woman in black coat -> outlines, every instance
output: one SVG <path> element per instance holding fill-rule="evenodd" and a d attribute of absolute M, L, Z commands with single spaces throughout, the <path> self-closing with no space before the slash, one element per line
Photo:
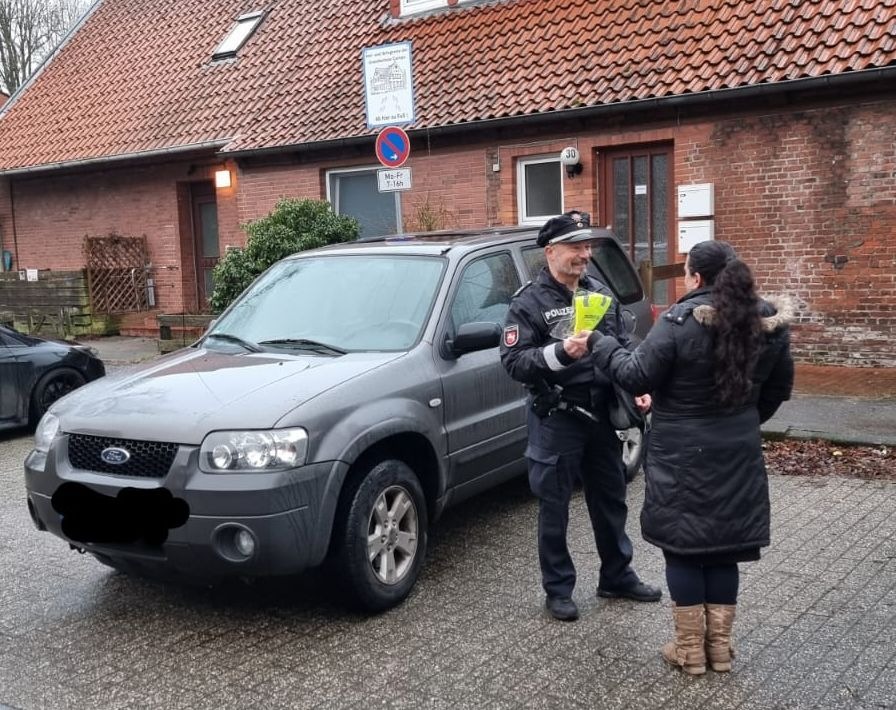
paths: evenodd
<path fill-rule="evenodd" d="M 793 311 L 785 302 L 762 301 L 756 294 L 751 271 L 726 242 L 708 241 L 693 246 L 685 264 L 685 286 L 690 290 L 659 319 L 639 348 L 628 352 L 613 338 L 594 332 L 588 338 L 598 366 L 627 391 L 652 394 L 653 417 L 645 464 L 646 492 L 641 521 L 643 537 L 663 550 L 675 624 L 675 640 L 663 646 L 663 658 L 691 674 L 704 674 L 707 654 L 714 671 L 731 670 L 730 640 L 739 583 L 738 563 L 759 559 L 761 548 L 769 544 L 769 494 L 761 444 L 760 423 L 771 417 L 782 401 L 789 398 L 793 381 L 793 363 L 789 349 L 788 325 Z"/>

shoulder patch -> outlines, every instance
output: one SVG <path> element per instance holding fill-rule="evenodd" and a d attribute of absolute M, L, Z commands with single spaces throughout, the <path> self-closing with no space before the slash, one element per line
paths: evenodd
<path fill-rule="evenodd" d="M 534 283 L 530 280 L 529 280 L 512 294 L 511 298 L 515 298 L 530 286 Z"/>
<path fill-rule="evenodd" d="M 505 328 L 503 332 L 503 342 L 506 347 L 512 347 L 516 345 L 519 340 L 519 326 L 514 324 Z"/>

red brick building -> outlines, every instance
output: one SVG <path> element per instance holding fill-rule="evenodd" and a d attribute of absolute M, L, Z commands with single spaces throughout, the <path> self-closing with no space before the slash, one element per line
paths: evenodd
<path fill-rule="evenodd" d="M 84 235 L 147 235 L 160 312 L 201 310 L 216 254 L 244 242 L 240 225 L 267 213 L 281 196 L 322 198 L 360 219 L 366 234 L 416 229 L 542 222 L 548 215 L 576 207 L 592 212 L 595 223 L 611 224 L 634 256 L 660 264 L 681 261 L 688 241 L 710 233 L 732 242 L 754 269 L 763 291 L 793 293 L 801 315 L 793 336 L 797 357 L 829 364 L 896 366 L 896 63 L 896 0 L 720 2 L 629 0 L 288 0 L 258 7 L 241 0 L 103 0 L 50 63 L 0 110 L 0 248 L 12 252 L 15 268 L 81 269 Z M 403 124 L 410 135 L 412 188 L 401 193 L 376 191 L 375 126 L 365 97 L 364 50 L 393 44 L 408 48 L 412 59 L 413 122 Z M 559 158 L 565 147 L 577 148 L 581 170 L 568 175 Z M 399 88 L 402 76 L 392 66 L 376 75 Z M 657 300 L 673 299 L 679 283 L 661 285 Z M 231 185 L 215 187 L 215 173 L 223 171 Z"/>

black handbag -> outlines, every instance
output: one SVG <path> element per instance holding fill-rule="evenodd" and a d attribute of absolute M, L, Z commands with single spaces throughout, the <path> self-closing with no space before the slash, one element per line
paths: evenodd
<path fill-rule="evenodd" d="M 636 427 L 643 428 L 645 420 L 645 415 L 638 408 L 634 401 L 634 396 L 614 382 L 613 389 L 614 396 L 608 404 L 610 422 L 614 429 L 624 430 Z"/>

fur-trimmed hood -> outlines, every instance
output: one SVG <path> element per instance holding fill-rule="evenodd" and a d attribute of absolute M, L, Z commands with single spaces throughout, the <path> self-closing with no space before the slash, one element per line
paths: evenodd
<path fill-rule="evenodd" d="M 776 313 L 762 318 L 762 327 L 764 332 L 770 333 L 780 328 L 787 326 L 795 319 L 795 308 L 792 300 L 789 296 L 781 294 L 768 296 L 765 301 L 775 308 Z M 711 326 L 715 324 L 716 312 L 712 305 L 699 305 L 693 309 L 693 315 L 696 321 L 705 326 Z"/>

